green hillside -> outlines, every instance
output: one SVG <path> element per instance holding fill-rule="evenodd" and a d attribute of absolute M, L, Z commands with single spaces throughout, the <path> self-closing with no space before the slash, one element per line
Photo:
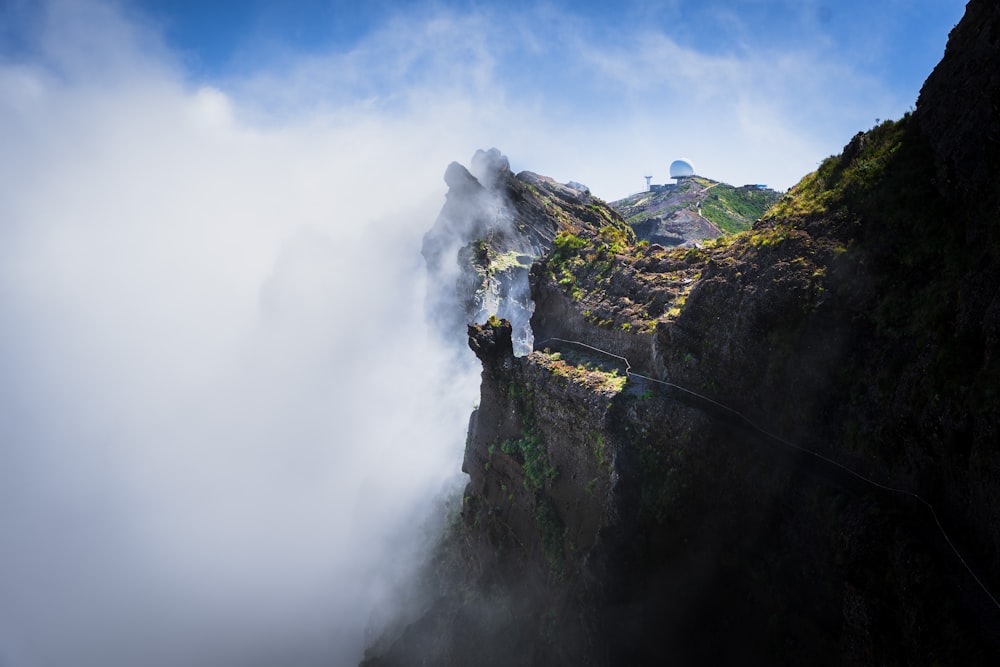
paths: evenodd
<path fill-rule="evenodd" d="M 639 238 L 666 246 L 687 244 L 747 230 L 782 196 L 777 191 L 757 186 L 736 186 L 696 176 L 681 180 L 678 184 L 655 190 L 639 193 L 611 203 L 634 230 Z"/>

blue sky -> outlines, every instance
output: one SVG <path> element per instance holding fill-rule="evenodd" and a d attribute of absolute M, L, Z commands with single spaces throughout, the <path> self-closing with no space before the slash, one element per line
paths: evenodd
<path fill-rule="evenodd" d="M 400 588 L 442 516 L 439 500 L 458 484 L 468 415 L 476 399 L 479 374 L 468 349 L 447 350 L 426 331 L 421 239 L 444 203 L 446 166 L 495 145 L 508 155 L 513 168 L 585 183 L 608 201 L 642 189 L 647 173 L 662 183 L 672 159 L 688 156 L 701 174 L 736 184 L 758 182 L 786 189 L 860 131 L 910 109 L 963 9 L 961 0 L 784 0 L 624 2 L 429 2 L 204 2 L 173 0 L 0 0 L 0 527 L 0 665 L 198 666 L 358 664 L 366 634 L 394 611 Z"/>
<path fill-rule="evenodd" d="M 825 0 L 668 0 L 661 2 L 510 2 L 502 4 L 463 1 L 355 3 L 336 0 L 251 1 L 123 0 L 111 5 L 163 46 L 161 55 L 188 85 L 217 87 L 249 112 L 264 113 L 280 124 L 281 116 L 364 103 L 376 111 L 411 109 L 415 96 L 443 93 L 491 106 L 509 121 L 483 117 L 453 158 L 464 161 L 477 146 L 498 145 L 517 167 L 548 173 L 561 180 L 582 180 L 609 200 L 641 187 L 644 173 L 662 173 L 672 157 L 688 156 L 704 174 L 729 181 L 766 182 L 783 190 L 878 118 L 898 117 L 914 103 L 922 81 L 942 55 L 947 33 L 964 12 L 963 0 L 901 0 L 829 2 Z M 7 5 L 6 53 L 9 57 L 46 59 L 35 41 L 48 5 L 16 1 Z M 547 141 L 526 134 L 516 124 L 551 125 Z"/>
<path fill-rule="evenodd" d="M 343 54 L 377 44 L 385 29 L 419 33 L 435 21 L 454 20 L 458 30 L 468 30 L 484 51 L 473 55 L 435 42 L 419 44 L 427 70 L 415 65 L 408 73 L 415 80 L 453 73 L 434 61 L 434 50 L 472 69 L 487 59 L 492 83 L 513 100 L 529 100 L 569 123 L 579 123 L 600 149 L 602 128 L 650 125 L 649 144 L 669 154 L 676 143 L 697 162 L 700 138 L 717 177 L 752 175 L 748 167 L 726 175 L 717 135 L 740 135 L 739 120 L 717 108 L 744 104 L 745 112 L 776 123 L 783 122 L 822 157 L 840 147 L 855 130 L 868 128 L 876 118 L 896 117 L 913 104 L 922 81 L 942 55 L 947 33 L 962 15 L 963 0 L 904 0 L 830 2 L 822 0 L 677 0 L 662 2 L 514 2 L 502 4 L 446 1 L 427 3 L 310 1 L 285 3 L 249 2 L 196 3 L 154 0 L 137 4 L 163 26 L 168 44 L 180 52 L 194 79 L 225 82 L 304 55 Z M 380 66 L 398 55 L 389 50 L 381 62 L 376 54 L 370 60 L 372 92 L 387 96 L 396 80 L 379 75 Z M 761 165 L 759 179 L 787 188 L 801 173 Z M 693 134 L 666 126 L 707 113 L 717 119 L 717 126 L 699 126 Z M 609 178 L 608 197 L 618 196 L 623 186 Z M 655 153 L 640 156 L 635 146 L 636 162 L 658 163 Z M 800 171 L 809 167 L 797 151 L 791 155 Z M 642 168 L 624 161 L 616 166 L 623 172 Z M 765 157 L 769 161 L 784 162 L 781 150 Z M 681 81 L 672 80 L 671 69 L 679 70 Z M 657 117 L 663 127 L 652 129 Z"/>

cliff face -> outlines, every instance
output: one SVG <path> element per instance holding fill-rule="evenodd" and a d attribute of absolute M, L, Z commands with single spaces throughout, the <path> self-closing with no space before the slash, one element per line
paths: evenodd
<path fill-rule="evenodd" d="M 1000 206 L 1000 188 L 995 177 L 1000 170 L 1000 132 L 997 121 L 1000 110 L 1000 71 L 996 68 L 997 51 L 1000 46 L 1000 19 L 991 3 L 977 0 L 968 4 L 965 16 L 951 34 L 944 59 L 926 81 L 919 98 L 917 107 L 922 133 L 928 142 L 934 159 L 934 180 L 943 196 L 969 211 L 986 215 L 996 212 Z M 970 220 L 969 224 L 983 232 L 996 226 Z"/>
<path fill-rule="evenodd" d="M 1000 238 L 1000 7 L 988 0 L 973 0 L 912 114 L 859 134 L 786 195 L 750 231 L 687 250 L 639 243 L 620 225 L 556 213 L 550 237 L 528 273 L 536 351 L 515 358 L 511 325 L 496 319 L 468 328 L 469 343 L 483 364 L 481 405 L 472 417 L 463 469 L 470 474 L 461 520 L 444 554 L 460 564 L 434 605 L 370 664 L 705 664 L 994 664 L 1000 657 L 1000 610 L 951 548 L 994 593 L 1000 588 Z"/>

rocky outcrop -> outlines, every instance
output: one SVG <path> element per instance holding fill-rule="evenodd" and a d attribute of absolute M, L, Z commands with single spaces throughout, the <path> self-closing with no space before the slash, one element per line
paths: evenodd
<path fill-rule="evenodd" d="M 624 376 L 605 366 L 582 372 L 559 357 L 538 353 L 515 359 L 509 343 L 507 322 L 470 326 L 470 344 L 484 364 L 482 403 L 472 416 L 463 470 L 470 475 L 465 512 L 467 523 L 486 525 L 490 534 L 484 543 L 494 550 L 497 542 L 504 542 L 519 561 L 519 576 L 533 576 L 559 589 L 559 583 L 578 577 L 585 558 L 598 544 L 601 530 L 614 520 L 613 503 L 616 442 L 609 439 L 611 402 L 624 385 Z"/>
<path fill-rule="evenodd" d="M 468 322 L 482 322 L 492 314 L 513 322 L 515 348 L 520 353 L 530 352 L 532 337 L 529 322 L 533 309 L 528 286 L 528 270 L 532 262 L 550 249 L 557 234 L 566 230 L 593 232 L 602 227 L 625 227 L 621 218 L 602 201 L 581 190 L 529 172 L 511 173 L 508 159 L 495 149 L 477 152 L 471 160 L 471 171 L 455 162 L 448 166 L 444 178 L 449 187 L 445 204 L 434 225 L 424 237 L 422 252 L 428 267 L 427 311 L 431 322 L 444 338 L 460 341 Z"/>

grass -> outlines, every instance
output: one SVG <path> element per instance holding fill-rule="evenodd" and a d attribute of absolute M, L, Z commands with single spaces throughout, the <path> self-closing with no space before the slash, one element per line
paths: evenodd
<path fill-rule="evenodd" d="M 898 121 L 885 121 L 868 132 L 857 134 L 841 155 L 830 157 L 824 160 L 816 171 L 806 176 L 794 187 L 765 215 L 764 219 L 797 219 L 813 217 L 830 212 L 831 207 L 854 203 L 862 203 L 874 193 L 884 192 L 885 188 L 880 186 L 887 167 L 902 147 L 910 120 L 910 113 Z M 907 188 L 912 187 L 912 182 L 901 184 Z"/>
<path fill-rule="evenodd" d="M 776 246 L 793 237 L 794 231 L 790 225 L 784 224 L 777 224 L 770 226 L 761 228 L 750 232 L 747 238 L 747 242 L 751 245 L 757 248 L 765 248 L 771 246 Z"/>
<path fill-rule="evenodd" d="M 754 222 L 765 214 L 778 198 L 777 193 L 770 190 L 759 190 L 752 188 L 737 188 L 724 184 L 720 184 L 709 190 L 701 206 L 701 215 L 713 223 L 727 234 L 734 234 L 748 230 Z"/>
<path fill-rule="evenodd" d="M 608 394 L 614 394 L 622 391 L 627 381 L 627 377 L 616 366 L 580 353 L 571 351 L 564 353 L 546 351 L 543 354 L 542 359 L 545 366 L 554 374 L 566 378 L 572 382 L 585 386 L 596 392 Z"/>

